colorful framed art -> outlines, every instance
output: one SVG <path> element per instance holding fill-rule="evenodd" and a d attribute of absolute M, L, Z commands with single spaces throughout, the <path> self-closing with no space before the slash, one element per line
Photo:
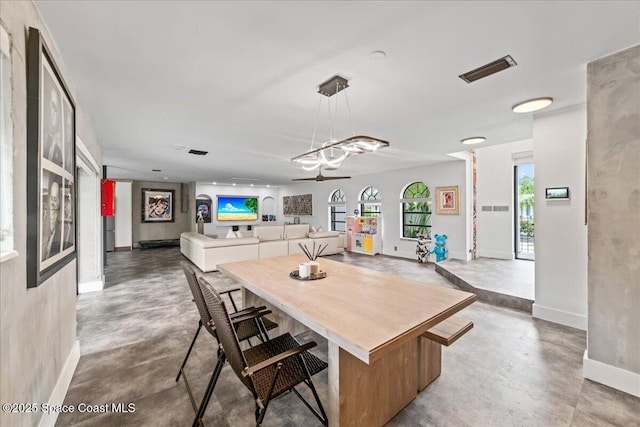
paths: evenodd
<path fill-rule="evenodd" d="M 459 186 L 448 186 L 446 187 L 436 187 L 436 214 L 460 214 L 459 195 Z"/>

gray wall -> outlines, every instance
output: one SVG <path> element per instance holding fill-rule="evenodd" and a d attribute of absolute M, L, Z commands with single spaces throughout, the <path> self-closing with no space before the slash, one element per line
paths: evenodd
<path fill-rule="evenodd" d="M 191 220 L 195 215 L 193 210 L 189 213 L 189 209 L 185 212 L 181 211 L 182 193 L 182 183 L 163 182 L 133 181 L 132 190 L 132 203 L 133 217 L 132 224 L 133 244 L 135 248 L 139 241 L 173 239 L 179 239 L 182 232 L 191 230 Z M 142 223 L 142 188 L 160 189 L 165 190 L 174 190 L 174 223 Z M 195 199 L 193 202 L 195 207 Z"/>
<path fill-rule="evenodd" d="M 77 131 L 98 164 L 102 163 L 101 152 L 91 126 L 62 60 L 35 7 L 32 2 L 17 2 L 3 1 L 0 19 L 12 38 L 12 51 L 14 143 L 14 213 L 15 249 L 20 255 L 0 264 L 0 402 L 48 402 L 55 385 L 76 341 L 76 261 L 71 262 L 40 286 L 31 290 L 26 287 L 26 127 L 26 35 L 29 25 L 40 29 L 75 100 L 77 109 Z M 43 413 L 8 414 L 0 411 L 0 425 L 5 426 L 37 425 Z"/>
<path fill-rule="evenodd" d="M 190 231 L 197 232 L 197 225 L 195 221 L 196 213 L 196 197 L 197 193 L 196 190 L 197 186 L 196 182 L 188 182 L 188 190 L 187 197 L 188 203 L 187 222 L 190 222 L 189 218 L 195 218 L 191 222 L 191 227 L 185 231 Z"/>
<path fill-rule="evenodd" d="M 590 63 L 587 68 L 588 92 L 587 96 L 588 126 L 588 218 L 589 226 L 588 249 L 588 354 L 590 359 L 633 372 L 640 373 L 640 185 L 640 46 L 636 46 Z"/>

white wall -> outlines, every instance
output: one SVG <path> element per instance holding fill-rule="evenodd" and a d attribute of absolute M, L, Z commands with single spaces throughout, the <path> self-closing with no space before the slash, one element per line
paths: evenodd
<path fill-rule="evenodd" d="M 587 228 L 584 223 L 585 213 L 585 164 L 586 112 L 585 105 L 571 108 L 534 117 L 535 207 L 535 302 L 532 316 L 581 329 L 587 330 Z M 549 187 L 569 187 L 571 199 L 566 201 L 545 201 L 545 189 Z"/>
<path fill-rule="evenodd" d="M 486 257 L 506 259 L 514 259 L 514 215 L 513 158 L 515 154 L 533 150 L 533 139 L 475 149 L 477 165 L 476 169 L 477 187 L 476 195 L 477 201 L 477 253 L 479 257 Z M 509 206 L 509 212 L 482 212 L 482 205 L 499 206 Z"/>
<path fill-rule="evenodd" d="M 308 194 L 313 194 L 313 217 L 301 217 L 301 222 L 308 222 L 315 227 L 320 226 L 327 230 L 329 223 L 328 204 L 329 196 L 334 190 L 339 188 L 345 193 L 347 201 L 347 215 L 353 215 L 354 209 L 358 208 L 358 195 L 364 188 L 372 185 L 380 191 L 382 202 L 382 238 L 383 254 L 407 258 L 415 259 L 416 240 L 401 238 L 400 196 L 406 185 L 416 181 L 422 181 L 430 188 L 434 201 L 433 208 L 435 212 L 435 187 L 457 185 L 460 189 L 461 215 L 432 215 L 432 234 L 446 234 L 450 258 L 467 259 L 468 251 L 468 239 L 466 223 L 467 208 L 464 202 L 466 198 L 466 165 L 464 160 L 451 160 L 453 161 L 390 172 L 357 176 L 352 179 L 298 184 L 282 187 L 278 199 L 278 212 L 282 212 L 282 196 Z M 292 217 L 286 217 L 285 221 L 292 221 Z"/>
<path fill-rule="evenodd" d="M 268 225 L 283 224 L 281 196 L 279 198 L 279 189 L 275 187 L 269 187 L 231 186 L 197 183 L 195 193 L 189 196 L 195 200 L 196 195 L 208 195 L 212 200 L 212 223 L 204 223 L 204 235 L 217 235 L 221 238 L 225 236 L 232 226 L 237 225 L 244 234 L 252 234 L 246 230 L 248 225 Z M 217 207 L 217 195 L 230 195 L 253 196 L 259 197 L 258 208 L 258 221 L 218 222 L 216 217 Z M 262 222 L 261 220 L 264 210 L 264 205 L 263 201 L 265 197 L 270 197 L 280 202 L 275 213 L 277 221 L 273 222 Z M 268 213 L 272 213 L 273 202 L 268 200 L 267 205 L 269 209 Z M 194 215 L 192 222 L 194 225 L 196 220 Z"/>
<path fill-rule="evenodd" d="M 115 194 L 115 213 L 114 217 L 115 225 L 115 248 L 132 248 L 132 182 L 128 181 L 116 181 Z"/>

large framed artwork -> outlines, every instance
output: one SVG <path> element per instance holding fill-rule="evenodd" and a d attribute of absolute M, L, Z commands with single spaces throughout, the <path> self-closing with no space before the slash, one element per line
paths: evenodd
<path fill-rule="evenodd" d="M 75 104 L 65 83 L 39 30 L 34 28 L 29 28 L 27 47 L 27 265 L 27 287 L 37 287 L 76 257 L 75 160 Z"/>
<path fill-rule="evenodd" d="M 436 187 L 436 214 L 460 214 L 459 197 L 459 186 L 448 186 L 446 187 Z"/>
<path fill-rule="evenodd" d="M 142 222 L 146 223 L 165 222 L 174 222 L 174 190 L 153 189 L 143 188 L 142 191 Z"/>
<path fill-rule="evenodd" d="M 283 214 L 286 216 L 309 216 L 313 215 L 312 200 L 312 194 L 304 194 L 306 195 L 301 195 L 283 196 Z"/>

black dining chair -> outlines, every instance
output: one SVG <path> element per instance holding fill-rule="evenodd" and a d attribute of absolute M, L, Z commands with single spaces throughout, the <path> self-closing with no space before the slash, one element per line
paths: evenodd
<path fill-rule="evenodd" d="M 177 375 L 176 382 L 183 377 L 191 403 L 195 411 L 198 412 L 198 407 L 196 404 L 184 370 L 189 357 L 199 334 L 203 326 L 217 341 L 218 337 L 215 325 L 208 310 L 197 279 L 196 272 L 190 264 L 184 261 L 180 261 L 189 285 L 189 287 L 200 316 L 197 329 Z M 246 340 L 251 345 L 250 339 L 256 337 L 262 342 L 270 340 L 266 331 L 277 328 L 278 324 L 262 316 L 271 312 L 264 307 L 251 307 L 238 311 L 236 306 L 230 293 L 240 289 L 232 289 L 221 293 L 228 294 L 235 311 L 232 315 L 234 328 L 240 341 Z M 220 362 L 220 358 L 218 358 L 218 362 L 211 377 L 216 381 L 210 382 L 209 387 L 213 390 L 224 361 Z"/>
<path fill-rule="evenodd" d="M 219 293 L 202 277 L 198 281 L 208 309 L 215 323 L 222 357 L 226 358 L 239 379 L 252 394 L 255 402 L 255 412 L 256 426 L 260 426 L 264 419 L 270 401 L 288 391 L 293 391 L 311 411 L 324 425 L 328 425 L 328 419 L 313 383 L 312 376 L 327 368 L 328 364 L 308 351 L 318 344 L 312 342 L 302 345 L 288 333 L 241 351 L 239 336 L 233 326 L 233 321 L 226 308 Z M 317 410 L 294 388 L 301 383 L 307 384 L 313 394 L 317 406 Z M 200 416 L 204 415 L 211 393 L 209 393 L 200 410 Z"/>

